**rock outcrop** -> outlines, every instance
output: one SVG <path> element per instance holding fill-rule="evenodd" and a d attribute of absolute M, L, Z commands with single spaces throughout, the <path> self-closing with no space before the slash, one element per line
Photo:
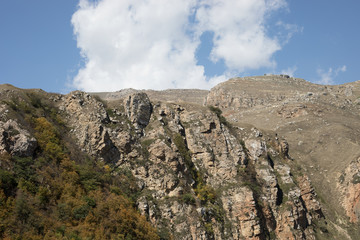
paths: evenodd
<path fill-rule="evenodd" d="M 0 122 L 0 153 L 7 152 L 15 156 L 22 157 L 29 157 L 33 156 L 35 148 L 37 147 L 37 142 L 35 138 L 31 136 L 28 131 L 20 127 L 16 121 L 10 119 L 6 123 Z"/>
<path fill-rule="evenodd" d="M 359 222 L 360 218 L 360 157 L 351 163 L 339 177 L 338 187 L 342 194 L 343 199 L 342 201 L 342 205 L 345 209 L 346 213 L 350 220 L 350 222 L 355 223 Z"/>
<path fill-rule="evenodd" d="M 82 150 L 95 157 L 99 157 L 107 162 L 117 162 L 120 158 L 119 150 L 115 146 L 104 124 L 108 124 L 110 121 L 109 117 L 102 102 L 98 101 L 90 95 L 84 92 L 76 91 L 65 96 L 60 109 L 66 113 L 68 123 L 71 128 L 71 132 L 75 135 Z"/>
<path fill-rule="evenodd" d="M 334 209 L 338 215 L 349 217 L 352 224 L 358 224 L 360 213 L 360 160 L 351 148 L 357 141 L 357 132 L 350 134 L 353 145 L 349 144 L 349 151 L 344 153 L 344 159 L 352 158 L 351 164 L 333 167 L 342 173 L 337 175 L 336 190 L 330 189 L 329 193 L 342 193 L 328 201 L 319 201 L 319 184 L 334 184 L 321 160 L 326 153 L 323 143 L 329 141 L 328 151 L 333 151 L 336 141 L 340 142 L 342 136 L 324 135 L 328 129 L 345 129 L 341 125 L 328 126 L 328 121 L 322 118 L 332 109 L 348 109 L 355 111 L 358 107 L 352 98 L 359 93 L 355 85 L 339 89 L 314 86 L 306 81 L 283 76 L 264 76 L 230 80 L 215 87 L 208 94 L 204 105 L 199 104 L 199 97 L 193 97 L 191 101 L 173 102 L 176 98 L 165 101 L 159 96 L 153 99 L 143 91 L 131 90 L 106 95 L 111 100 L 105 101 L 98 97 L 105 94 L 90 94 L 77 90 L 66 95 L 47 95 L 39 91 L 39 96 L 46 96 L 46 101 L 50 101 L 52 112 L 46 113 L 45 101 L 31 98 L 29 94 L 20 94 L 22 90 L 6 90 L 6 99 L 17 93 L 17 97 L 24 102 L 20 110 L 18 105 L 13 106 L 9 101 L 0 105 L 0 152 L 20 157 L 33 157 L 37 144 L 35 131 L 31 129 L 31 120 L 24 118 L 16 118 L 16 110 L 27 114 L 29 103 L 42 114 L 53 114 L 49 121 L 56 122 L 58 115 L 62 117 L 61 130 L 74 144 L 81 154 L 92 160 L 111 177 L 120 176 L 109 191 L 119 194 L 127 193 L 123 186 L 128 184 L 132 194 L 129 200 L 148 221 L 156 228 L 161 239 L 248 239 L 252 240 L 275 239 L 316 239 L 320 238 L 339 239 L 345 235 L 339 231 L 343 225 L 332 218 L 328 209 L 337 200 L 342 204 Z M 312 130 L 303 122 L 309 119 L 313 120 L 312 124 L 318 128 Z M 327 107 L 319 108 L 318 102 Z M 346 214 L 341 215 L 340 206 Z M 192 91 L 182 91 L 188 95 Z M 340 95 L 345 97 L 335 101 Z M 358 119 L 355 113 L 351 118 Z M 323 149 L 319 154 L 317 147 Z"/>
<path fill-rule="evenodd" d="M 125 110 L 126 114 L 135 127 L 135 129 L 142 129 L 144 128 L 148 125 L 152 111 L 152 106 L 148 97 L 145 93 L 136 93 L 128 96 L 124 101 Z"/>
<path fill-rule="evenodd" d="M 285 141 L 278 141 L 275 136 L 271 142 L 269 136 L 256 129 L 251 129 L 249 134 L 243 133 L 241 129 L 233 127 L 216 113 L 209 109 L 193 105 L 180 105 L 168 103 L 150 103 L 146 95 L 137 93 L 126 98 L 123 105 L 124 113 L 119 110 L 122 106 L 114 105 L 112 110 L 107 110 L 114 116 L 108 117 L 104 108 L 100 103 L 96 103 L 96 110 L 98 117 L 90 119 L 85 106 L 95 100 L 83 93 L 78 93 L 76 99 L 73 93 L 64 98 L 65 109 L 72 117 L 70 122 L 80 122 L 75 117 L 96 129 L 102 129 L 107 133 L 108 144 L 100 131 L 93 131 L 90 127 L 73 130 L 86 152 L 101 157 L 101 146 L 111 146 L 118 151 L 121 157 L 111 158 L 113 163 L 120 167 L 130 169 L 137 180 L 142 192 L 137 201 L 138 208 L 154 225 L 178 239 L 266 239 L 271 235 L 286 236 L 295 239 L 310 239 L 313 234 L 308 228 L 311 224 L 312 211 L 321 211 L 320 205 L 308 207 L 304 201 L 316 200 L 312 187 L 302 191 L 293 178 L 290 167 L 286 164 L 289 147 Z M 125 152 L 119 137 L 132 130 L 141 130 L 142 134 L 131 135 L 126 142 L 131 145 Z M 98 141 L 89 141 L 84 144 L 83 136 L 87 132 L 87 139 L 98 139 Z M 278 161 L 271 161 L 270 154 Z M 293 187 L 286 190 L 287 184 Z M 129 120 L 132 126 L 128 127 Z"/>
<path fill-rule="evenodd" d="M 207 96 L 206 105 L 219 107 L 226 119 L 236 124 L 251 124 L 262 130 L 276 133 L 276 139 L 272 141 L 274 150 L 289 161 L 288 165 L 300 165 L 292 168 L 299 169 L 308 176 L 294 179 L 300 189 L 301 198 L 305 205 L 306 209 L 315 212 L 311 215 L 312 219 L 322 216 L 323 212 L 319 211 L 318 201 L 311 198 L 316 195 L 307 193 L 314 192 L 313 186 L 326 203 L 328 209 L 328 217 L 334 224 L 332 228 L 335 232 L 342 227 L 346 228 L 348 221 L 358 224 L 359 208 L 359 195 L 357 179 L 359 166 L 356 161 L 360 155 L 359 144 L 360 125 L 358 100 L 360 92 L 360 81 L 336 86 L 315 85 L 302 79 L 272 75 L 254 77 L 234 78 L 215 86 Z M 252 158 L 261 159 L 264 147 L 259 140 L 250 139 L 244 142 Z M 287 171 L 287 167 L 274 165 L 274 169 L 282 175 Z M 281 176 L 279 184 L 292 184 L 289 177 Z M 298 197 L 300 191 L 296 190 L 294 194 Z M 262 169 L 262 174 L 266 175 L 267 171 Z M 259 148 L 259 153 L 253 150 Z M 310 217 L 306 216 L 311 223 Z M 360 226 L 356 225 L 355 230 Z"/>

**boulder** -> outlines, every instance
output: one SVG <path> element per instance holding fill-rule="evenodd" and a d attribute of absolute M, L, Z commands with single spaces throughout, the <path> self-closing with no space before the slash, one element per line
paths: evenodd
<path fill-rule="evenodd" d="M 35 138 L 31 136 L 29 132 L 21 128 L 16 121 L 10 119 L 6 123 L 0 122 L 0 152 L 7 152 L 13 155 L 21 157 L 28 157 L 32 156 L 37 146 L 37 142 Z"/>

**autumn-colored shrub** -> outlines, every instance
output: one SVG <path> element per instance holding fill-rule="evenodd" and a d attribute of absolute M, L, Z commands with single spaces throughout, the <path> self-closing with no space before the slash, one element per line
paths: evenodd
<path fill-rule="evenodd" d="M 38 147 L 33 157 L 22 158 L 4 154 L 0 155 L 0 159 L 3 164 L 0 168 L 0 239 L 150 239 L 160 239 L 156 230 L 134 207 L 138 189 L 135 179 L 131 172 L 124 169 L 115 169 L 83 154 L 76 154 L 76 145 L 72 143 L 69 136 L 65 142 L 59 131 L 64 129 L 60 122 L 53 118 L 52 114 L 44 114 L 45 117 L 28 116 L 27 120 L 38 142 Z M 34 98 L 31 106 L 40 111 L 50 108 L 50 113 L 54 111 L 48 106 L 44 105 L 43 101 Z M 72 152 L 68 151 L 70 145 Z"/>

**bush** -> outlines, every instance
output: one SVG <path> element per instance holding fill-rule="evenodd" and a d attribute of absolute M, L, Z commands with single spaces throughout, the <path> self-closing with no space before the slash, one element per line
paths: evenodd
<path fill-rule="evenodd" d="M 185 194 L 181 196 L 181 200 L 186 204 L 191 205 L 195 205 L 196 202 L 194 196 L 192 194 L 188 193 Z"/>
<path fill-rule="evenodd" d="M 31 105 L 36 108 L 42 108 L 43 106 L 41 99 L 41 98 L 38 94 L 32 93 L 28 93 L 27 96 L 29 97 Z"/>
<path fill-rule="evenodd" d="M 73 213 L 73 217 L 77 220 L 85 219 L 89 212 L 89 207 L 86 203 L 86 205 L 82 205 L 74 208 L 72 212 Z"/>
<path fill-rule="evenodd" d="M 57 205 L 57 215 L 59 216 L 57 216 L 60 221 L 65 221 L 70 218 L 71 214 L 71 208 L 68 204 L 64 203 L 61 203 Z"/>
<path fill-rule="evenodd" d="M 14 163 L 13 167 L 13 171 L 17 179 L 31 180 L 35 180 L 35 172 L 36 174 L 33 164 L 34 164 L 34 160 L 32 158 L 28 157 L 25 158 L 21 157 L 13 157 L 13 163 Z"/>
<path fill-rule="evenodd" d="M 15 214 L 16 218 L 19 222 L 26 223 L 32 212 L 31 208 L 29 204 L 28 196 L 25 193 L 21 192 L 17 198 L 16 200 L 15 207 Z"/>
<path fill-rule="evenodd" d="M 360 174 L 359 173 L 355 173 L 357 174 L 354 174 L 351 182 L 354 184 L 356 184 L 360 183 Z"/>
<path fill-rule="evenodd" d="M 214 189 L 210 186 L 209 185 L 199 184 L 195 190 L 196 194 L 197 192 L 197 197 L 199 198 L 202 203 L 202 204 L 206 204 L 208 201 L 212 203 L 214 203 L 216 199 L 216 193 Z"/>
<path fill-rule="evenodd" d="M 15 178 L 13 174 L 5 170 L 0 169 L 0 189 L 2 189 L 7 197 L 14 194 L 14 192 L 16 189 L 17 184 Z"/>
<path fill-rule="evenodd" d="M 213 112 L 218 116 L 219 116 L 223 113 L 222 112 L 219 108 L 213 106 L 209 106 L 209 109 Z"/>
<path fill-rule="evenodd" d="M 184 140 L 182 136 L 179 133 L 174 136 L 173 141 L 176 146 L 178 149 L 180 154 L 183 158 L 188 166 L 188 167 L 192 167 L 190 165 L 192 164 L 191 157 L 189 150 L 188 150 Z"/>
<path fill-rule="evenodd" d="M 34 122 L 35 126 L 35 132 L 36 130 L 35 136 L 38 142 L 39 146 L 45 155 L 49 157 L 50 159 L 55 161 L 58 163 L 65 158 L 66 155 L 62 146 L 58 132 L 54 125 L 51 124 L 46 118 L 42 117 L 38 118 L 35 118 L 33 122 Z"/>
<path fill-rule="evenodd" d="M 208 108 L 217 115 L 218 119 L 219 119 L 220 123 L 228 127 L 232 127 L 231 126 L 230 124 L 222 114 L 222 111 L 218 108 L 213 106 L 209 106 Z"/>

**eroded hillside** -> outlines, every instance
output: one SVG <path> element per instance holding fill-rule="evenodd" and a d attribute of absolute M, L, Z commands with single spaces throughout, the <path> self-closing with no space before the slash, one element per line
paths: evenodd
<path fill-rule="evenodd" d="M 354 240 L 359 229 L 358 221 L 360 216 L 359 199 L 360 184 L 358 185 L 360 146 L 360 81 L 337 86 L 327 86 L 312 84 L 302 79 L 290 78 L 283 76 L 262 76 L 258 77 L 237 78 L 232 79 L 213 88 L 207 98 L 207 104 L 216 106 L 222 109 L 226 118 L 237 124 L 252 124 L 263 130 L 274 132 L 283 137 L 288 141 L 290 148 L 290 155 L 303 169 L 312 181 L 318 194 L 321 198 L 324 209 L 329 221 L 337 227 L 341 227 L 352 233 Z"/>
<path fill-rule="evenodd" d="M 169 90 L 165 92 L 128 90 L 116 93 L 101 93 L 93 94 L 77 91 L 64 95 L 47 93 L 40 90 L 21 90 L 8 85 L 2 85 L 0 95 L 1 129 L 1 202 L 2 206 L 0 235 L 4 238 L 87 239 L 300 239 L 355 239 L 356 224 L 357 216 L 357 161 L 349 160 L 339 171 L 339 177 L 331 174 L 337 190 L 329 189 L 332 183 L 323 183 L 323 177 L 313 177 L 326 170 L 330 174 L 330 159 L 322 165 L 308 165 L 320 150 L 327 156 L 339 151 L 341 146 L 329 153 L 322 148 L 315 152 L 314 138 L 302 133 L 319 130 L 314 123 L 306 125 L 308 116 L 322 120 L 327 108 L 351 112 L 355 123 L 358 116 L 356 98 L 348 102 L 330 93 L 319 96 L 315 88 L 322 88 L 301 80 L 292 88 L 280 82 L 293 80 L 274 77 L 259 77 L 259 87 L 253 80 L 241 85 L 241 79 L 234 79 L 222 84 L 208 92 L 199 90 Z M 278 86 L 267 86 L 261 81 L 278 82 Z M 326 191 L 340 195 L 327 200 Z M 332 208 L 339 200 L 346 209 L 341 211 L 341 205 Z M 351 88 L 351 95 L 357 94 L 356 86 Z M 335 134 L 344 134 L 341 127 Z M 355 194 L 347 196 L 346 192 L 351 190 Z M 349 158 L 355 156 L 356 152 L 352 151 Z M 353 132 L 354 140 L 358 136 Z"/>

